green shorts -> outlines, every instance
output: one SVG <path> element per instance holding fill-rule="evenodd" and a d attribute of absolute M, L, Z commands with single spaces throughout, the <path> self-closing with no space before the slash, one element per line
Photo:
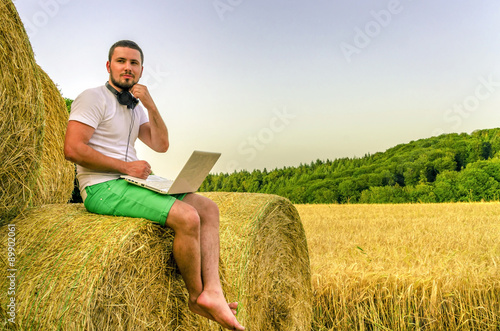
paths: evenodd
<path fill-rule="evenodd" d="M 87 210 L 94 213 L 105 215 L 145 218 L 158 223 L 162 226 L 165 226 L 166 219 L 171 208 L 176 200 L 182 200 L 186 194 L 164 195 L 129 183 L 122 179 L 117 179 L 94 185 L 85 188 L 87 195 L 84 204 Z"/>

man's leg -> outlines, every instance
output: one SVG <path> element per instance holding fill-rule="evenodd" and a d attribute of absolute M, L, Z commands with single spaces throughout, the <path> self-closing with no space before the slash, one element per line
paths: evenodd
<path fill-rule="evenodd" d="M 175 233 L 173 248 L 175 258 L 187 287 L 190 297 L 189 307 L 193 312 L 214 320 L 228 329 L 243 330 L 244 328 L 239 324 L 234 315 L 237 304 L 233 303 L 228 305 L 224 297 L 221 286 L 219 274 L 219 212 L 216 203 L 205 197 L 189 193 L 182 201 L 176 201 L 172 207 L 167 218 L 166 225 L 172 228 Z"/>

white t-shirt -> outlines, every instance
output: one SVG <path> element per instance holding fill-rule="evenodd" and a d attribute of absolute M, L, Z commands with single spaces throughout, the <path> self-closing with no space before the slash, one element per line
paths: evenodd
<path fill-rule="evenodd" d="M 89 141 L 88 145 L 97 151 L 107 156 L 122 160 L 133 161 L 138 161 L 135 148 L 135 142 L 138 136 L 140 126 L 149 121 L 144 109 L 138 104 L 132 111 L 123 105 L 119 104 L 116 96 L 104 86 L 88 89 L 83 92 L 76 98 L 72 104 L 69 119 L 83 123 L 94 128 L 95 132 Z M 119 178 L 120 173 L 106 172 L 99 172 L 77 165 L 77 177 L 82 198 L 86 199 L 85 187 L 92 185 Z"/>

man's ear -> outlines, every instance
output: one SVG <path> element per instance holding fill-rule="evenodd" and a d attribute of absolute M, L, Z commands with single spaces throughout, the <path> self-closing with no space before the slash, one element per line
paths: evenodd
<path fill-rule="evenodd" d="M 109 74 L 110 72 L 110 63 L 108 60 L 106 63 L 106 67 Z"/>
<path fill-rule="evenodd" d="M 141 66 L 141 72 L 139 78 L 141 78 L 144 70 L 144 68 L 145 67 Z"/>

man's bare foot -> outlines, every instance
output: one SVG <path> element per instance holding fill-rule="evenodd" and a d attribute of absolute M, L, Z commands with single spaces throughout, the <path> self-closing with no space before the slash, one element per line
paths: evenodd
<path fill-rule="evenodd" d="M 208 313 L 195 302 L 189 301 L 189 307 L 192 312 L 209 319 L 215 321 L 215 320 L 212 315 Z M 236 315 L 237 311 L 238 304 L 237 302 L 233 302 L 228 304 L 228 306 L 233 314 L 234 315 Z"/>
<path fill-rule="evenodd" d="M 224 327 L 231 330 L 246 330 L 237 320 L 235 316 L 236 310 L 238 303 L 232 303 L 228 305 L 222 293 L 215 291 L 204 290 L 198 298 L 196 304 L 205 311 L 205 314 L 210 315 L 212 318 L 214 320 Z"/>
<path fill-rule="evenodd" d="M 231 310 L 234 316 L 235 315 L 236 315 L 237 312 L 238 302 L 231 302 L 233 303 L 229 303 L 228 305 Z"/>
<path fill-rule="evenodd" d="M 212 315 L 207 312 L 195 302 L 189 300 L 188 307 L 189 305 L 189 308 L 192 312 L 209 319 L 215 321 L 216 321 Z"/>

